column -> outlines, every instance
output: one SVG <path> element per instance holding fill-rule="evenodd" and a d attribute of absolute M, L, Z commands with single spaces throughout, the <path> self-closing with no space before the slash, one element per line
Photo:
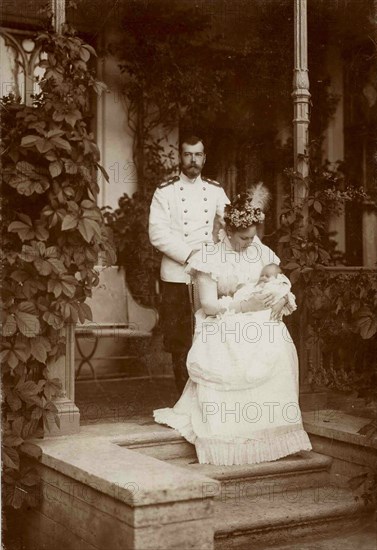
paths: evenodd
<path fill-rule="evenodd" d="M 75 375 L 74 354 L 75 346 L 74 325 L 66 325 L 65 329 L 66 339 L 66 351 L 65 355 L 53 365 L 49 366 L 49 374 L 51 378 L 59 378 L 62 383 L 62 389 L 59 396 L 54 399 L 54 403 L 58 410 L 59 426 L 51 422 L 50 431 L 45 428 L 45 437 L 78 433 L 80 426 L 80 415 L 79 410 L 74 402 L 74 379 Z M 51 0 L 51 5 L 53 13 L 53 24 L 56 32 L 60 33 L 65 20 L 65 0 Z"/>
<path fill-rule="evenodd" d="M 53 14 L 53 25 L 56 32 L 59 33 L 62 31 L 62 27 L 65 22 L 65 18 L 66 0 L 51 0 L 51 6 Z"/>
<path fill-rule="evenodd" d="M 305 179 L 309 173 L 308 143 L 309 143 L 308 129 L 309 125 L 309 101 L 310 101 L 307 53 L 307 0 L 294 0 L 294 66 L 293 87 L 292 98 L 293 96 L 294 114 L 293 124 L 294 132 L 294 169 Z M 294 199 L 296 204 L 300 204 L 306 197 L 308 192 L 307 185 L 303 182 L 296 181 L 294 189 Z"/>
<path fill-rule="evenodd" d="M 309 173 L 309 153 L 308 149 L 309 139 L 308 131 L 309 123 L 309 102 L 310 98 L 309 87 L 307 41 L 307 0 L 294 0 L 294 61 L 293 90 L 292 94 L 294 110 L 293 128 L 294 132 L 294 170 L 303 178 L 295 180 L 293 191 L 293 199 L 295 204 L 302 207 L 303 219 L 302 232 L 305 233 L 307 218 L 307 206 L 303 204 L 308 194 L 308 186 L 305 180 Z M 300 366 L 300 392 L 310 391 L 310 386 L 308 382 L 309 358 L 305 343 L 305 329 L 307 322 L 307 316 L 304 307 L 300 307 L 298 342 L 298 350 Z M 298 288 L 296 292 L 299 303 L 302 302 L 303 289 Z"/>

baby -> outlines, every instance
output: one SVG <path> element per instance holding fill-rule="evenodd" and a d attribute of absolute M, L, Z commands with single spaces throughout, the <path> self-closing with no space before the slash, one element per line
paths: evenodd
<path fill-rule="evenodd" d="M 262 294 L 270 293 L 274 295 L 274 300 L 273 304 L 276 304 L 279 300 L 290 292 L 291 288 L 291 284 L 288 278 L 283 274 L 281 268 L 276 264 L 272 263 L 263 267 L 258 280 L 257 283 L 248 283 L 238 287 L 233 297 L 236 300 L 248 300 L 254 294 L 258 293 Z"/>

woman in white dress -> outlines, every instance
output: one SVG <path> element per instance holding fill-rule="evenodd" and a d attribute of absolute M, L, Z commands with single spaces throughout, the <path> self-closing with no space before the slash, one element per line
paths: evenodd
<path fill-rule="evenodd" d="M 311 450 L 310 440 L 303 427 L 298 401 L 298 365 L 297 352 L 281 315 L 289 314 L 296 308 L 294 296 L 289 292 L 275 304 L 272 294 L 253 295 L 247 300 L 232 299 L 234 294 L 242 285 L 258 281 L 262 268 L 269 263 L 279 264 L 280 260 L 256 235 L 257 224 L 263 221 L 266 197 L 262 187 L 257 187 L 250 193 L 237 196 L 231 204 L 226 206 L 224 215 L 225 229 L 220 231 L 220 241 L 215 245 L 208 245 L 190 259 L 187 270 L 191 275 L 200 300 L 200 308 L 196 313 L 194 341 L 187 358 L 187 366 L 190 377 L 180 398 L 174 407 L 154 410 L 154 419 L 179 431 L 187 440 L 195 445 L 199 462 L 219 465 L 250 464 L 275 460 L 293 453 Z"/>

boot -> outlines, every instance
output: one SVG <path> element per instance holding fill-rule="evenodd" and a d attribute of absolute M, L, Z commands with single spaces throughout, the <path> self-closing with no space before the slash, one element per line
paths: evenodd
<path fill-rule="evenodd" d="M 180 395 L 182 393 L 188 379 L 188 374 L 186 364 L 187 352 L 181 352 L 179 353 L 173 353 L 172 356 L 173 369 L 175 378 L 176 386 Z"/>

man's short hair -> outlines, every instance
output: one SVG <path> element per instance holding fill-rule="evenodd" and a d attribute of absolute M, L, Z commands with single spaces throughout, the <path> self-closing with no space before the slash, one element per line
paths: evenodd
<path fill-rule="evenodd" d="M 191 135 L 184 136 L 180 141 L 179 151 L 182 152 L 182 147 L 184 143 L 190 145 L 195 145 L 200 142 L 203 144 L 203 148 L 205 151 L 205 144 L 202 138 L 195 135 L 189 134 Z"/>

